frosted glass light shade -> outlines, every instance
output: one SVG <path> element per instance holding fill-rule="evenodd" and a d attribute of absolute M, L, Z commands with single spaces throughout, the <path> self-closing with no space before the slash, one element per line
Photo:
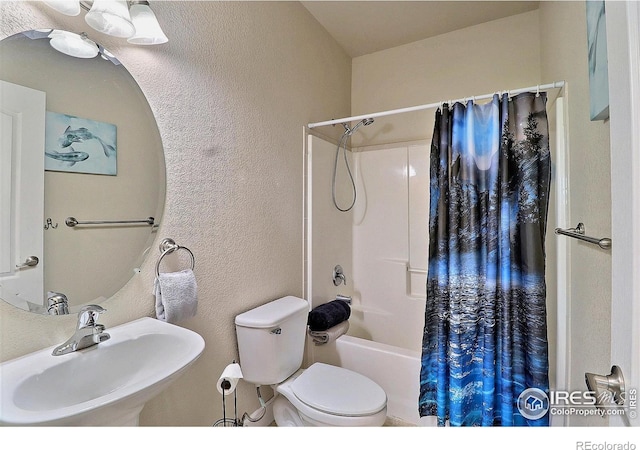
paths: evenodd
<path fill-rule="evenodd" d="M 131 18 L 136 30 L 135 35 L 127 39 L 129 43 L 144 45 L 151 45 L 160 44 L 168 42 L 168 39 L 162 30 L 155 15 L 148 5 L 142 4 L 133 4 L 130 9 Z"/>
<path fill-rule="evenodd" d="M 76 16 L 80 13 L 81 9 L 80 5 L 79 0 L 44 0 L 43 3 L 61 13 L 70 16 Z"/>
<path fill-rule="evenodd" d="M 49 36 L 50 40 L 50 45 L 55 49 L 67 55 L 79 58 L 92 58 L 97 56 L 99 50 L 97 45 L 92 41 L 84 36 L 81 36 L 70 32 L 59 30 L 53 30 Z"/>
<path fill-rule="evenodd" d="M 127 2 L 122 0 L 94 0 L 92 7 L 85 17 L 86 22 L 94 29 L 101 32 L 115 37 L 128 38 L 134 35 L 135 29 L 130 16 Z"/>

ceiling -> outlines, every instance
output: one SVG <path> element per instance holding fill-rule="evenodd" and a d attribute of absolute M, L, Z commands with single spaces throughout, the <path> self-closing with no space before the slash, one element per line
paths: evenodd
<path fill-rule="evenodd" d="M 329 32 L 351 57 L 356 57 L 420 40 L 486 22 L 537 9 L 539 1 L 438 1 L 425 0 L 421 1 L 305 1 L 301 2 L 324 28 Z"/>

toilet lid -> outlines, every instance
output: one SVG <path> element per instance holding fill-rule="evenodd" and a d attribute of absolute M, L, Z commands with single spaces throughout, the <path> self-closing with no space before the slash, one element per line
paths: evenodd
<path fill-rule="evenodd" d="M 294 380 L 291 386 L 292 391 L 300 401 L 316 409 L 330 414 L 346 416 L 361 416 L 374 414 L 380 411 L 385 407 L 387 399 L 384 389 L 368 378 L 350 370 L 321 363 L 315 363 Z"/>

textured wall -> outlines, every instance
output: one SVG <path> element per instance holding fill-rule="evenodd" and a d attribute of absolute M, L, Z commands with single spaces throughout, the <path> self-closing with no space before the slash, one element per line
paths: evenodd
<path fill-rule="evenodd" d="M 584 2 L 541 2 L 540 9 L 542 74 L 545 80 L 566 80 L 568 84 L 567 106 L 568 118 L 569 189 L 570 223 L 557 225 L 564 227 L 573 227 L 579 222 L 584 222 L 589 235 L 603 237 L 611 235 L 611 191 L 609 133 L 609 123 L 601 121 L 591 122 L 589 116 L 589 86 L 587 61 L 586 15 Z M 608 374 L 610 367 L 611 270 L 611 251 L 600 250 L 597 246 L 570 239 L 570 273 L 571 295 L 569 310 L 571 327 L 568 348 L 570 355 L 568 390 L 585 390 L 584 372 Z M 606 420 L 596 417 L 572 416 L 569 421 L 569 425 L 606 425 Z"/>
<path fill-rule="evenodd" d="M 470 27 L 353 59 L 352 114 L 357 115 L 424 104 L 534 85 L 539 83 L 540 75 L 538 10 Z M 434 109 L 377 118 L 374 125 L 359 129 L 351 143 L 352 147 L 417 140 L 432 137 Z"/>
<path fill-rule="evenodd" d="M 211 425 L 221 414 L 221 399 L 213 384 L 226 364 L 237 358 L 234 315 L 282 295 L 302 295 L 303 191 L 303 125 L 309 122 L 350 114 L 351 60 L 298 2 L 156 2 L 152 5 L 170 42 L 160 47 L 135 47 L 92 31 L 80 17 L 68 19 L 41 5 L 2 1 L 0 7 L 2 37 L 30 28 L 58 27 L 87 34 L 114 52 L 140 84 L 155 114 L 164 145 L 167 167 L 167 204 L 157 240 L 168 236 L 195 252 L 200 304 L 197 316 L 180 324 L 203 335 L 207 348 L 193 367 L 167 391 L 147 404 L 141 415 L 141 425 Z M 0 301 L 1 359 L 6 360 L 65 340 L 75 327 L 75 317 L 40 317 L 18 310 Z M 154 316 L 152 289 L 153 271 L 158 254 L 156 242 L 142 272 L 104 305 L 108 311 L 102 321 L 109 327 L 143 316 Z M 243 384 L 239 391 L 239 409 L 252 411 L 258 407 L 253 387 Z"/>

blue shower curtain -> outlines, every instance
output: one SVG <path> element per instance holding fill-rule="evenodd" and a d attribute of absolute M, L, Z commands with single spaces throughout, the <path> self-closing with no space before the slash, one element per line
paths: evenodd
<path fill-rule="evenodd" d="M 545 93 L 526 93 L 513 97 L 495 95 L 491 102 L 481 105 L 472 103 L 445 105 L 437 111 L 430 156 L 430 176 L 429 259 L 420 387 L 419 412 L 421 416 L 437 415 L 438 425 L 473 426 L 548 425 L 548 414 L 535 420 L 524 418 L 518 407 L 518 399 L 525 389 L 536 388 L 548 394 L 548 359 L 545 294 L 545 233 L 551 168 Z"/>

